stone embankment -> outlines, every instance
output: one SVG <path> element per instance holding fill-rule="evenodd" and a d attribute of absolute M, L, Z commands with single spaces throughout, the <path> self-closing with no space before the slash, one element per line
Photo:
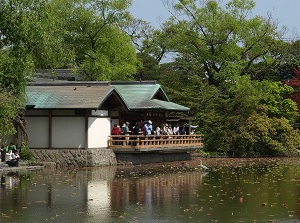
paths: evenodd
<path fill-rule="evenodd" d="M 71 166 L 76 167 L 87 167 L 104 166 L 108 166 L 117 165 L 116 157 L 113 151 L 105 148 L 106 149 L 47 149 L 35 149 L 37 150 L 31 149 L 31 150 L 37 163 L 42 163 L 48 166 L 52 166 L 54 162 L 57 167 Z"/>

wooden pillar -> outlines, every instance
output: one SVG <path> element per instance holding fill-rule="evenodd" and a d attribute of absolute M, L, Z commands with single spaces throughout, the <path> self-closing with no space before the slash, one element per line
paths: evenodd
<path fill-rule="evenodd" d="M 88 120 L 89 116 L 89 112 L 91 111 L 87 110 L 86 109 L 85 116 L 85 149 L 88 149 L 88 138 L 89 140 L 88 133 L 88 124 L 89 118 Z"/>
<path fill-rule="evenodd" d="M 48 138 L 49 142 L 49 146 L 48 144 L 49 149 L 52 149 L 52 110 L 49 110 L 49 117 L 48 115 L 49 119 L 49 140 Z"/>

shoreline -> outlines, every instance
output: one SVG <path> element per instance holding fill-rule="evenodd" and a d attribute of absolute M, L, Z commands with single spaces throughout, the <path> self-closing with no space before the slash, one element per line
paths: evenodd
<path fill-rule="evenodd" d="M 44 169 L 44 166 L 42 165 L 29 165 L 28 162 L 24 161 L 20 161 L 19 164 L 19 166 L 15 167 L 9 167 L 6 163 L 0 162 L 0 173 L 3 172 L 20 171 L 29 170 L 33 170 Z"/>
<path fill-rule="evenodd" d="M 158 168 L 163 166 L 166 167 L 172 167 L 195 168 L 201 168 L 201 161 L 206 166 L 213 169 L 213 168 L 222 166 L 225 167 L 239 167 L 255 165 L 259 164 L 272 165 L 278 163 L 283 163 L 287 164 L 300 163 L 300 157 L 275 157 L 253 158 L 233 158 L 215 157 L 217 158 L 209 157 L 202 157 L 196 156 L 189 160 L 180 161 L 164 162 L 141 164 L 134 165 L 132 164 L 118 165 L 114 165 L 117 169 L 121 170 L 132 169 L 137 169 Z M 48 163 L 37 165 L 31 165 L 25 161 L 21 161 L 18 167 L 8 167 L 8 165 L 0 162 L 0 172 L 20 171 L 25 170 L 32 170 L 47 169 L 49 168 L 54 169 L 67 168 L 82 169 L 79 167 L 61 167 L 57 166 L 52 163 L 48 164 Z M 91 168 L 95 168 L 110 167 L 108 166 L 101 166 L 97 167 L 89 167 Z M 88 167 L 81 167 L 84 168 L 90 168 Z"/>

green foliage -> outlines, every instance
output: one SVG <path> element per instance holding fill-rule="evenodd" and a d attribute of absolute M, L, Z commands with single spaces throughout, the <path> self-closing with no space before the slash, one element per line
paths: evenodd
<path fill-rule="evenodd" d="M 13 93 L 2 88 L 0 88 L 0 142 L 1 142 L 6 138 L 16 132 L 13 121 L 16 116 L 21 105 L 20 101 L 15 97 Z"/>
<path fill-rule="evenodd" d="M 286 155 L 293 155 L 298 147 L 299 132 L 293 129 L 292 125 L 297 115 L 296 104 L 290 100 L 284 98 L 282 92 L 291 90 L 281 84 L 267 81 L 260 82 L 247 80 L 243 78 L 236 81 L 228 88 L 228 95 L 219 95 L 220 99 L 211 102 L 210 111 L 200 109 L 198 117 L 202 124 L 203 133 L 205 134 L 205 145 L 207 150 L 216 150 L 220 152 L 225 152 L 233 156 Z M 256 141 L 251 143 L 250 137 L 256 134 Z M 249 125 L 256 125 L 255 128 L 250 129 Z M 260 114 L 255 116 L 252 114 Z"/>
<path fill-rule="evenodd" d="M 259 16 L 255 16 L 250 19 L 248 15 L 254 7 L 254 1 L 248 0 L 237 0 L 228 2 L 224 8 L 215 1 L 206 1 L 200 8 L 197 0 L 190 0 L 188 1 L 180 1 L 175 6 L 174 16 L 165 24 L 165 34 L 169 40 L 169 47 L 173 52 L 177 52 L 180 60 L 185 61 L 187 65 L 192 64 L 199 67 L 196 69 L 202 72 L 197 74 L 202 78 L 208 80 L 209 84 L 216 86 L 232 77 L 229 75 L 248 75 L 253 79 L 264 79 L 277 69 L 279 65 L 279 60 L 285 45 L 282 41 L 277 41 L 281 38 L 281 33 L 277 31 L 277 25 L 270 19 L 265 19 Z M 177 13 L 185 15 L 184 17 L 176 17 Z"/>
<path fill-rule="evenodd" d="M 34 157 L 32 153 L 29 149 L 27 145 L 24 143 L 22 143 L 21 149 L 20 156 L 22 160 L 33 161 L 34 161 Z"/>
<path fill-rule="evenodd" d="M 78 0 L 57 0 L 49 1 L 45 0 L 19 1 L 14 0 L 10 1 L 0 0 L 0 88 L 4 89 L 0 94 L 4 101 L 1 101 L 1 134 L 10 134 L 15 132 L 10 124 L 15 115 L 19 115 L 24 107 L 26 81 L 35 75 L 36 69 L 70 68 L 81 71 L 86 80 L 125 80 L 132 79 L 138 63 L 134 48 L 129 37 L 121 29 L 122 24 L 132 19 L 128 11 L 131 0 L 106 0 L 100 1 Z M 10 102 L 12 107 L 7 106 Z"/>
<path fill-rule="evenodd" d="M 236 138 L 236 142 L 234 153 L 238 156 L 293 156 L 297 155 L 297 150 L 300 144 L 300 136 L 299 131 L 292 128 L 288 120 L 284 118 L 270 118 L 264 114 L 260 114 L 254 113 L 246 120 L 245 125 L 240 127 L 239 130 L 240 131 Z"/>
<path fill-rule="evenodd" d="M 121 28 L 132 19 L 128 11 L 131 1 L 127 0 L 114 0 L 94 1 L 78 0 L 75 5 L 73 1 L 69 0 L 65 1 L 57 0 L 50 3 L 54 16 L 57 20 L 61 32 L 60 37 L 65 45 L 73 52 L 74 58 L 71 65 L 66 63 L 67 66 L 74 68 L 74 70 L 82 75 L 84 80 L 96 81 L 119 80 L 128 80 L 133 79 L 138 63 L 135 50 L 130 38 Z M 61 18 L 61 14 L 67 15 Z"/>
<path fill-rule="evenodd" d="M 1 1 L 0 14 L 0 51 L 9 51 L 10 64 L 13 72 L 3 70 L 3 74 L 7 75 L 11 75 L 7 82 L 14 86 L 18 83 L 24 87 L 16 91 L 20 93 L 24 92 L 24 88 L 25 80 L 33 74 L 36 68 L 44 69 L 63 68 L 70 68 L 83 74 L 86 80 L 125 80 L 132 79 L 138 63 L 134 48 L 128 35 L 121 30 L 122 24 L 127 23 L 132 19 L 128 11 L 131 1 L 129 0 L 112 0 L 98 1 L 78 0 L 74 1 L 68 0 L 41 1 L 36 0 L 32 1 Z M 7 84 L 0 80 L 2 86 Z"/>
<path fill-rule="evenodd" d="M 109 28 L 107 31 L 102 34 L 101 39 L 99 36 L 100 41 L 96 44 L 95 49 L 91 49 L 84 52 L 87 56 L 84 61 L 80 65 L 79 70 L 84 70 L 84 78 L 87 80 L 99 81 L 128 80 L 133 79 L 133 75 L 136 71 L 137 63 L 137 59 L 135 51 L 128 37 L 118 29 L 113 29 Z"/>
<path fill-rule="evenodd" d="M 13 50 L 0 50 L 1 51 L 0 58 L 0 87 L 7 89 L 11 92 L 21 100 L 25 99 L 24 98 L 25 86 L 26 78 L 30 76 L 33 69 L 33 63 L 29 55 L 28 57 L 25 56 L 20 58 L 20 57 L 13 52 Z"/>
<path fill-rule="evenodd" d="M 282 155 L 293 155 L 299 145 L 297 140 L 293 143 L 289 135 L 298 138 L 300 134 L 291 127 L 298 116 L 296 105 L 292 100 L 286 98 L 286 95 L 291 93 L 293 89 L 278 82 L 278 74 L 282 67 L 281 62 L 286 61 L 287 51 L 287 44 L 280 40 L 282 32 L 277 31 L 277 27 L 270 16 L 266 19 L 260 16 L 247 17 L 255 5 L 253 0 L 233 0 L 223 6 L 215 1 L 205 1 L 201 6 L 197 0 L 186 0 L 173 5 L 175 10 L 172 17 L 164 24 L 161 36 L 169 40 L 163 42 L 168 50 L 178 53 L 175 62 L 161 66 L 159 81 L 163 84 L 171 99 L 191 108 L 191 114 L 195 119 L 195 124 L 199 126 L 201 132 L 204 136 L 204 143 L 206 151 L 237 156 Z M 255 114 L 259 114 L 257 118 L 263 125 L 265 138 L 257 137 L 255 143 L 249 144 L 242 140 L 247 134 L 252 135 L 256 132 L 246 127 Z"/>
<path fill-rule="evenodd" d="M 268 117 L 283 117 L 290 121 L 290 123 L 292 123 L 296 120 L 299 115 L 297 111 L 297 104 L 293 101 L 286 96 L 293 92 L 293 88 L 289 86 L 285 85 L 284 86 L 281 82 L 277 82 L 263 81 L 260 85 L 262 86 L 259 88 L 263 94 L 263 98 L 261 98 L 261 103 L 266 105 L 268 110 L 267 109 L 267 113 Z"/>
<path fill-rule="evenodd" d="M 39 1 L 36 0 L 32 1 L 1 1 L 0 16 L 0 27 L 1 39 L 0 50 L 3 51 L 10 50 L 10 57 L 12 57 L 19 61 L 18 66 L 23 73 L 14 72 L 19 76 L 23 75 L 23 79 L 29 76 L 28 75 L 33 73 L 35 66 L 43 68 L 47 66 L 54 67 L 61 64 L 62 58 L 60 53 L 63 46 L 58 35 L 58 31 L 53 24 L 55 20 L 51 15 L 50 11 L 47 12 L 47 1 Z M 25 80 L 19 80 L 21 84 Z M 17 68 L 16 71 L 20 71 Z"/>
<path fill-rule="evenodd" d="M 70 68 L 82 75 L 84 80 L 100 81 L 104 80 L 157 79 L 163 86 L 171 100 L 192 108 L 190 114 L 195 118 L 194 122 L 205 136 L 205 147 L 207 151 L 238 156 L 278 155 L 292 156 L 299 144 L 299 133 L 291 127 L 298 116 L 296 104 L 285 96 L 292 93 L 293 89 L 275 81 L 282 80 L 280 72 L 291 72 L 289 64 L 297 65 L 299 61 L 298 51 L 299 42 L 288 44 L 281 40 L 281 35 L 271 17 L 248 16 L 255 5 L 253 0 L 233 0 L 224 5 L 219 4 L 215 1 L 203 1 L 201 6 L 197 0 L 181 0 L 173 5 L 174 12 L 169 20 L 163 25 L 161 30 L 155 30 L 145 22 L 133 19 L 128 10 L 131 0 L 104 0 L 100 1 L 80 0 L 56 0 L 10 1 L 0 0 L 0 99 L 1 135 L 14 133 L 12 122 L 19 109 L 23 107 L 25 82 L 34 73 L 36 68 L 48 69 L 59 68 Z M 165 64 L 159 64 L 167 51 L 177 56 L 173 62 Z"/>
<path fill-rule="evenodd" d="M 240 114 L 244 114 L 246 116 L 254 111 L 258 111 L 262 109 L 262 106 L 265 106 L 266 112 L 269 117 L 284 117 L 290 121 L 291 123 L 294 122 L 298 115 L 297 110 L 296 103 L 285 97 L 294 90 L 290 87 L 285 85 L 280 82 L 268 81 L 269 80 L 260 81 L 250 80 L 249 77 L 242 76 L 236 78 L 232 81 L 222 86 L 228 91 L 230 98 L 234 99 L 235 106 L 233 110 Z M 246 114 L 242 112 L 246 110 Z M 242 110 L 238 109 L 242 107 Z"/>
<path fill-rule="evenodd" d="M 139 60 L 141 61 L 141 66 L 139 66 L 137 72 L 135 76 L 135 80 L 156 80 L 160 79 L 159 72 L 159 65 L 156 59 L 148 54 L 144 53 L 138 53 L 137 55 Z"/>

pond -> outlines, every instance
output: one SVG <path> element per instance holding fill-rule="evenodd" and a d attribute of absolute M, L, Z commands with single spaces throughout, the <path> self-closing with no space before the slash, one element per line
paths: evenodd
<path fill-rule="evenodd" d="M 123 166 L 77 169 L 37 170 L 33 171 L 1 172 L 0 205 L 0 221 L 21 223 L 42 222 L 86 222 L 90 223 L 147 222 L 165 223 L 170 222 L 220 222 L 224 223 L 235 222 L 300 222 L 300 182 L 299 159 L 203 159 L 203 163 L 211 169 L 207 171 L 201 169 L 199 159 L 195 158 L 191 161 L 155 164 L 139 166 Z"/>

